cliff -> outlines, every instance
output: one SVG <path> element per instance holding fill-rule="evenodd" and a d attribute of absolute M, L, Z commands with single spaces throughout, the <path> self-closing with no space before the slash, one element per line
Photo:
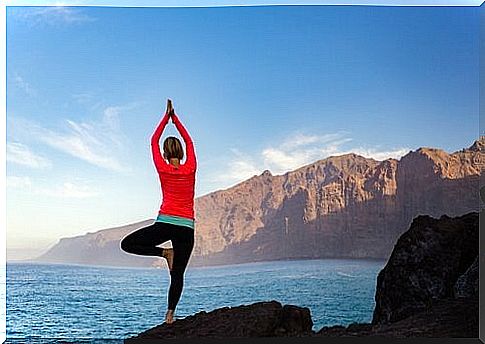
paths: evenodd
<path fill-rule="evenodd" d="M 124 236 L 137 229 L 153 223 L 153 220 L 146 220 L 127 225 L 105 229 L 70 238 L 61 238 L 58 243 L 37 259 L 36 261 L 53 263 L 99 265 L 105 265 L 143 267 L 150 266 L 155 260 L 151 257 L 137 256 L 127 254 L 120 249 L 120 241 Z"/>
<path fill-rule="evenodd" d="M 194 251 L 189 264 L 193 266 L 236 263 L 293 258 L 388 258 L 397 239 L 409 226 L 413 218 L 421 214 L 427 214 L 434 217 L 460 215 L 472 211 L 479 211 L 478 187 L 483 165 L 481 157 L 485 140 L 485 135 L 465 149 L 450 154 L 440 149 L 422 147 L 408 153 L 399 160 L 391 159 L 380 161 L 363 157 L 352 153 L 339 156 L 331 156 L 282 175 L 273 175 L 268 170 L 230 188 L 211 193 L 195 199 L 196 235 Z M 165 260 L 147 257 L 138 257 L 122 252 L 119 247 L 120 239 L 131 231 L 153 222 L 151 218 L 136 224 L 104 230 L 78 237 L 64 239 L 38 260 L 103 265 L 164 266 Z"/>
<path fill-rule="evenodd" d="M 440 149 L 422 147 L 403 156 L 400 160 L 390 159 L 378 161 L 353 154 L 329 157 L 285 174 L 274 176 L 268 171 L 226 190 L 217 191 L 196 200 L 196 213 L 198 217 L 196 253 L 193 258 L 193 263 L 209 264 L 230 263 L 287 258 L 388 258 L 396 240 L 408 228 L 415 215 L 426 214 L 434 217 L 459 215 L 472 211 L 479 211 L 478 193 L 480 172 L 483 164 L 480 158 L 485 136 L 467 148 L 450 154 Z"/>

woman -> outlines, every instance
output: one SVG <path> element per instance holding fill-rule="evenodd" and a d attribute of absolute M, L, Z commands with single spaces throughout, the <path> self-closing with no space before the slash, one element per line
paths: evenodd
<path fill-rule="evenodd" d="M 121 242 L 121 248 L 126 252 L 139 255 L 159 256 L 165 258 L 170 271 L 170 285 L 168 295 L 168 308 L 165 319 L 165 323 L 172 324 L 176 306 L 180 298 L 183 287 L 184 273 L 194 246 L 194 191 L 196 170 L 197 166 L 193 143 L 191 138 L 175 113 L 170 99 L 168 99 L 166 112 L 151 138 L 151 145 L 154 164 L 158 173 L 163 195 L 163 201 L 156 220 L 153 224 L 135 231 L 123 238 Z M 186 146 L 187 157 L 184 164 L 179 164 L 184 155 L 181 143 L 176 137 L 171 136 L 166 138 L 163 145 L 163 158 L 160 152 L 159 141 L 167 122 L 171 118 L 182 137 Z M 156 246 L 170 240 L 173 248 L 164 248 Z M 168 159 L 168 164 L 164 159 Z"/>

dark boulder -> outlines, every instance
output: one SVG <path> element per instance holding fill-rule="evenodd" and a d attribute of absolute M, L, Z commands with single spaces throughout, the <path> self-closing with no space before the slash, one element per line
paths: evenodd
<path fill-rule="evenodd" d="M 450 298 L 455 296 L 454 288 L 458 278 L 466 272 L 478 255 L 478 249 L 479 217 L 477 212 L 472 212 L 464 215 L 452 218 L 444 215 L 437 219 L 424 215 L 420 215 L 413 220 L 409 230 L 400 236 L 386 265 L 379 273 L 377 279 L 375 300 L 376 304 L 373 315 L 372 324 L 378 324 L 389 323 L 401 320 L 418 312 L 429 308 L 433 300 Z"/>
<path fill-rule="evenodd" d="M 203 311 L 176 321 L 171 324 L 164 323 L 146 331 L 133 338 L 125 339 L 126 343 L 140 339 L 197 338 L 208 337 L 217 338 L 240 337 L 262 337 L 285 336 L 305 336 L 313 334 L 312 328 L 313 324 L 309 309 L 290 305 L 282 306 L 281 302 L 273 301 L 259 302 L 248 305 L 243 305 L 235 307 L 224 307 L 208 312 Z"/>

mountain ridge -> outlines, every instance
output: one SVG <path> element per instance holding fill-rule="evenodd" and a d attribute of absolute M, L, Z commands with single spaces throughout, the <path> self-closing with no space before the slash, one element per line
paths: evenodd
<path fill-rule="evenodd" d="M 416 214 L 424 213 L 438 217 L 444 214 L 455 216 L 470 211 L 477 211 L 478 195 L 476 201 L 471 191 L 478 189 L 478 178 L 482 167 L 481 154 L 485 141 L 482 137 L 467 148 L 451 153 L 437 148 L 421 147 L 402 156 L 399 160 L 391 158 L 380 161 L 352 153 L 324 158 L 280 175 L 274 175 L 267 169 L 229 188 L 214 191 L 195 199 L 196 229 L 196 243 L 190 264 L 203 265 L 290 258 L 347 257 L 360 258 L 387 258 L 395 241 Z M 39 259 L 54 259 L 55 247 L 73 240 L 88 238 L 89 245 L 99 248 L 91 259 L 95 260 L 102 255 L 108 264 L 112 256 L 117 263 L 138 259 L 119 250 L 119 241 L 123 235 L 154 221 L 150 219 L 128 225 L 105 229 L 72 238 L 64 238 Z M 164 261 L 151 257 L 140 257 L 139 264 L 163 265 Z M 108 242 L 113 250 L 110 256 L 100 252 L 106 249 Z M 463 204 L 457 204 L 456 197 L 463 199 Z"/>

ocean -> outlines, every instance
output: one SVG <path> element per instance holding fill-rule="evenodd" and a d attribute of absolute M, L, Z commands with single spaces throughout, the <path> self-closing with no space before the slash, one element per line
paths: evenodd
<path fill-rule="evenodd" d="M 39 339 L 57 338 L 66 340 L 93 339 L 121 339 L 132 336 L 162 323 L 165 315 L 170 274 L 167 269 L 106 267 L 77 265 L 8 263 L 6 281 L 6 339 L 24 338 Z M 203 310 L 207 312 L 225 306 L 234 306 L 262 301 L 276 300 L 284 304 L 292 304 L 309 308 L 314 323 L 313 330 L 318 331 L 322 326 L 347 325 L 353 322 L 371 322 L 374 305 L 376 277 L 385 264 L 384 260 L 330 259 L 313 260 L 287 260 L 207 267 L 188 267 L 185 276 L 184 289 L 176 310 L 175 319 L 180 319 Z"/>

